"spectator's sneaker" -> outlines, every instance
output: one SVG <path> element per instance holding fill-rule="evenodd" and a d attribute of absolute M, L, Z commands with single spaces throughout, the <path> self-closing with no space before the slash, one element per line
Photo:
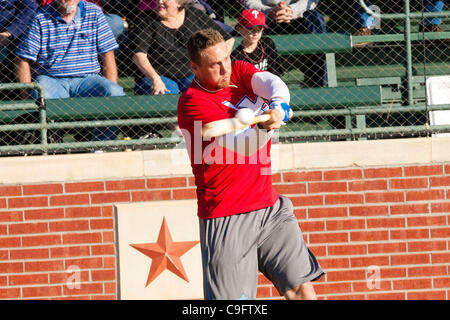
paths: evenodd
<path fill-rule="evenodd" d="M 352 36 L 370 36 L 372 33 L 370 29 L 366 27 L 363 27 L 357 30 L 352 33 Z M 370 44 L 370 42 L 363 42 L 361 43 L 357 43 L 352 46 L 356 47 L 364 47 Z"/>

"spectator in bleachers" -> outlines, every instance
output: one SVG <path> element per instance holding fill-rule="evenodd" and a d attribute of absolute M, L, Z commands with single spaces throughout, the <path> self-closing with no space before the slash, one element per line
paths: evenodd
<path fill-rule="evenodd" d="M 74 97 L 103 96 L 124 96 L 123 87 L 117 84 L 118 76 L 114 53 L 114 49 L 118 47 L 117 43 L 102 11 L 94 4 L 78 0 L 57 0 L 39 9 L 26 32 L 24 33 L 16 51 L 17 58 L 17 72 L 19 82 L 30 83 L 33 78 L 44 87 L 45 98 L 50 99 Z M 98 133 L 94 130 L 92 140 L 105 140 L 109 138 L 102 132 Z M 103 71 L 103 77 L 99 71 Z"/>
<path fill-rule="evenodd" d="M 364 9 L 360 6 L 359 1 L 355 0 L 354 5 L 355 21 L 356 25 L 355 27 L 356 31 L 352 33 L 356 36 L 363 35 L 371 35 L 373 29 L 377 27 L 376 19 L 368 14 Z M 442 32 L 442 30 L 439 26 L 443 20 L 440 18 L 432 18 L 430 19 L 424 19 L 424 20 L 420 27 L 420 31 L 429 32 Z M 424 0 L 424 12 L 442 12 L 444 5 L 444 0 Z M 366 5 L 375 9 L 376 3 L 378 2 L 371 0 L 365 0 Z M 369 43 L 364 43 L 361 45 L 365 45 Z"/>
<path fill-rule="evenodd" d="M 116 14 L 110 13 L 106 13 L 105 11 L 105 17 L 116 39 L 117 39 L 123 34 L 126 29 L 126 23 L 122 18 L 122 17 Z M 103 1 L 106 1 L 104 0 L 85 0 L 85 1 L 93 3 L 97 5 L 101 8 L 103 9 Z M 37 0 L 40 6 L 44 6 L 49 4 L 54 0 Z"/>
<path fill-rule="evenodd" d="M 13 54 L 19 38 L 30 23 L 37 9 L 37 5 L 34 0 L 6 0 L 0 2 L 0 78 L 0 82 L 14 82 L 14 75 L 9 71 L 13 70 L 10 65 L 13 59 Z"/>
<path fill-rule="evenodd" d="M 268 28 L 266 33 L 273 34 L 290 34 L 313 33 L 322 33 L 326 32 L 326 27 L 323 15 L 315 10 L 320 0 L 286 0 L 282 1 L 276 0 L 240 0 L 243 6 L 247 9 L 255 9 L 261 11 L 266 15 Z M 309 55 L 303 58 L 303 71 L 305 79 L 304 82 L 307 87 L 325 87 L 328 83 L 326 69 L 326 61 L 324 53 L 316 55 Z"/>
<path fill-rule="evenodd" d="M 224 30 L 203 12 L 187 5 L 188 0 L 159 0 L 155 10 L 146 11 L 141 16 L 141 21 L 132 34 L 133 44 L 133 60 L 140 72 L 136 79 L 135 94 L 176 94 L 185 90 L 191 82 L 194 76 L 191 71 L 186 46 L 187 41 L 192 34 L 201 29 L 210 28 L 218 30 L 227 41 L 231 52 L 235 40 Z"/>
<path fill-rule="evenodd" d="M 282 76 L 284 73 L 284 63 L 276 48 L 275 44 L 271 38 L 262 36 L 264 29 L 267 28 L 265 16 L 262 12 L 254 9 L 246 9 L 241 14 L 238 20 L 236 27 L 237 32 L 242 36 L 242 43 L 232 52 L 231 56 L 232 60 L 241 60 L 248 61 L 260 70 L 268 71 L 278 76 Z"/>

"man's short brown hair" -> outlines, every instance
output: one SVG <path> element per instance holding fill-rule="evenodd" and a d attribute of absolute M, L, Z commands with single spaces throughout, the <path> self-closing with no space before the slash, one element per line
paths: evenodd
<path fill-rule="evenodd" d="M 200 66 L 201 61 L 201 57 L 204 51 L 208 48 L 217 44 L 225 41 L 222 35 L 216 30 L 210 28 L 208 29 L 204 29 L 198 31 L 191 36 L 187 43 L 187 48 L 190 60 Z"/>

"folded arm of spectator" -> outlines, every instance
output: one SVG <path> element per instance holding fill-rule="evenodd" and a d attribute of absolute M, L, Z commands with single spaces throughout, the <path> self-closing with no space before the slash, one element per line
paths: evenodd
<path fill-rule="evenodd" d="M 297 1 L 290 1 L 292 2 L 287 5 L 291 7 L 292 11 L 292 19 L 302 18 L 304 13 L 307 11 L 315 9 L 319 2 L 319 0 L 299 0 Z"/>

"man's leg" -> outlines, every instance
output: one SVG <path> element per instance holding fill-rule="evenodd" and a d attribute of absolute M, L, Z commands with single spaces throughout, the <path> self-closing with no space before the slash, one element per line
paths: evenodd
<path fill-rule="evenodd" d="M 439 1 L 433 0 L 427 0 L 424 2 L 425 6 L 424 11 L 427 12 L 441 12 L 443 9 L 444 5 L 444 1 L 438 0 Z M 424 19 L 423 25 L 429 29 L 425 31 L 439 31 L 437 30 L 433 30 L 432 26 L 438 26 L 442 23 L 442 18 L 436 18 L 438 17 L 434 18 Z M 435 27 L 434 29 L 438 29 L 440 29 Z"/>
<path fill-rule="evenodd" d="M 44 98 L 49 99 L 61 99 L 70 97 L 70 90 L 69 83 L 63 79 L 59 79 L 42 75 L 36 76 L 36 81 L 43 87 L 44 91 Z M 36 92 L 32 94 L 34 99 L 38 96 Z"/>

